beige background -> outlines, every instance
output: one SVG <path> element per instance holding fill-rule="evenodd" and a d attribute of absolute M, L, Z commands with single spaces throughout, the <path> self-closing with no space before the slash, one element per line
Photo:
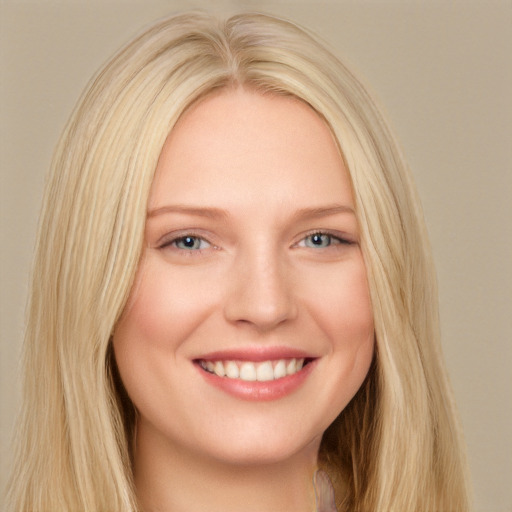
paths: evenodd
<path fill-rule="evenodd" d="M 512 338 L 512 268 L 512 143 L 512 74 L 510 56 L 512 48 L 512 1 L 300 1 L 296 0 L 252 1 L 112 1 L 29 1 L 1 0 L 1 284 L 0 451 L 2 487 L 5 482 L 9 442 L 19 398 L 18 364 L 23 326 L 23 308 L 43 182 L 54 145 L 72 106 L 91 75 L 116 49 L 143 26 L 157 18 L 183 8 L 198 7 L 226 11 L 243 8 L 267 11 L 293 18 L 317 31 L 364 75 L 386 107 L 414 171 L 423 201 L 439 274 L 444 349 L 467 439 L 478 512 L 512 512 Z"/>

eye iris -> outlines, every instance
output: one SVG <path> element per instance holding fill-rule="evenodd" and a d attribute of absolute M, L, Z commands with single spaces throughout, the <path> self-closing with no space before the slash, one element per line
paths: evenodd
<path fill-rule="evenodd" d="M 200 240 L 198 238 L 190 236 L 187 236 L 182 238 L 182 239 L 178 241 L 178 245 L 180 245 L 185 248 L 190 249 L 198 249 L 200 244 Z"/>
<path fill-rule="evenodd" d="M 318 233 L 320 234 L 315 234 L 310 236 L 311 245 L 315 246 L 316 247 L 325 247 L 329 245 L 330 245 L 330 238 L 328 235 L 322 234 Z"/>

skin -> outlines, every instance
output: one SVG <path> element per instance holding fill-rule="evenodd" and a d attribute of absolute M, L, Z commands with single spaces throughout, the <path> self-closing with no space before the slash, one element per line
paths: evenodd
<path fill-rule="evenodd" d="M 368 372 L 373 353 L 374 329 L 365 267 L 359 244 L 359 234 L 349 177 L 328 127 L 310 107 L 295 99 L 256 93 L 239 88 L 224 90 L 193 105 L 182 117 L 163 146 L 149 200 L 145 249 L 129 302 L 114 334 L 114 349 L 122 380 L 138 412 L 134 475 L 138 495 L 144 511 L 236 511 L 287 510 L 311 512 L 315 507 L 313 477 L 322 433 L 352 399 Z M 211 351 L 275 346 L 302 350 L 315 357 L 314 366 L 302 384 L 291 393 L 274 401 L 243 400 L 209 384 L 194 361 Z M 187 248 L 182 237 L 191 236 L 196 249 Z M 313 233 L 329 233 L 314 240 Z"/>

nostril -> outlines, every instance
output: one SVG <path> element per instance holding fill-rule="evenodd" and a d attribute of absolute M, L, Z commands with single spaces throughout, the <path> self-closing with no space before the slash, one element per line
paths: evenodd
<path fill-rule="evenodd" d="M 242 259 L 234 274 L 237 278 L 232 280 L 225 302 L 225 317 L 231 322 L 235 322 L 240 326 L 250 326 L 262 331 L 271 329 L 286 321 L 294 319 L 297 314 L 297 306 L 293 293 L 293 287 L 287 277 L 288 272 L 281 269 L 279 264 L 269 256 L 256 253 Z"/>

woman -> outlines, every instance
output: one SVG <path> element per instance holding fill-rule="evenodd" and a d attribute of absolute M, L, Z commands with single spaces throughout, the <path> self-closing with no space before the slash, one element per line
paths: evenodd
<path fill-rule="evenodd" d="M 406 166 L 381 115 L 359 81 L 312 37 L 291 23 L 263 15 L 237 15 L 224 22 L 194 12 L 161 21 L 125 47 L 95 78 L 73 115 L 57 149 L 40 228 L 25 350 L 25 396 L 10 497 L 13 510 L 312 510 L 332 510 L 329 494 L 322 503 L 320 488 L 330 476 L 338 511 L 392 511 L 469 510 L 463 450 L 440 352 L 435 281 L 421 212 Z"/>

